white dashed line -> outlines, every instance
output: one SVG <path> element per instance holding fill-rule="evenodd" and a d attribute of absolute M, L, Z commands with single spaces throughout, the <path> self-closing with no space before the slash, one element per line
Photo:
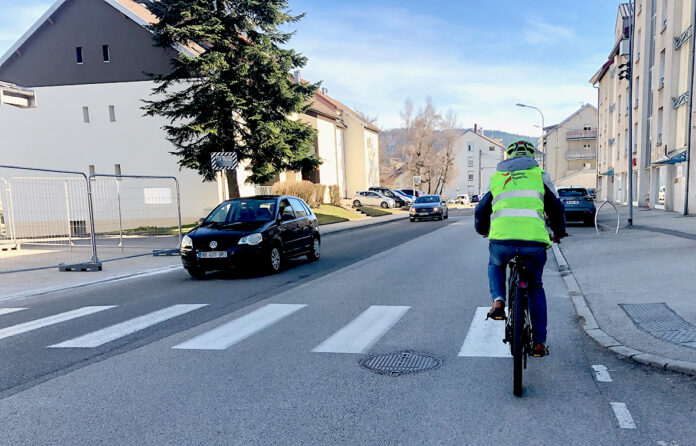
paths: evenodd
<path fill-rule="evenodd" d="M 0 308 L 0 315 L 8 314 L 19 311 L 27 309 L 28 308 Z"/>
<path fill-rule="evenodd" d="M 618 422 L 620 427 L 624 429 L 636 429 L 636 425 L 625 403 L 619 402 L 611 402 L 612 409 L 613 409 Z"/>
<path fill-rule="evenodd" d="M 591 366 L 595 373 L 596 379 L 597 381 L 602 382 L 612 382 L 612 379 L 608 372 L 607 367 L 603 365 L 593 365 Z"/>

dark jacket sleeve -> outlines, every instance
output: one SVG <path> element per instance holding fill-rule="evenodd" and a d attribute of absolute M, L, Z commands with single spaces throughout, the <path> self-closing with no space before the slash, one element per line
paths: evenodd
<path fill-rule="evenodd" d="M 491 218 L 492 211 L 492 194 L 488 191 L 479 202 L 475 209 L 475 231 L 481 235 L 486 236 L 489 234 Z"/>
<path fill-rule="evenodd" d="M 545 185 L 544 204 L 544 210 L 550 223 L 549 225 L 552 231 L 556 236 L 561 237 L 567 236 L 566 229 L 564 206 L 558 197 Z"/>

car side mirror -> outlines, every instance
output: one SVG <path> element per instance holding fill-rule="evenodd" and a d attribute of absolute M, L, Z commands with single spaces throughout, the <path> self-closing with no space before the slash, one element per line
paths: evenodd
<path fill-rule="evenodd" d="M 205 218 L 199 218 L 198 223 L 199 225 L 203 223 L 205 220 Z"/>

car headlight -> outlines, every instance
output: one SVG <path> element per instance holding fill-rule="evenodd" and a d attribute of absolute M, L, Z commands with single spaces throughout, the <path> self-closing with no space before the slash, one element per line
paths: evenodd
<path fill-rule="evenodd" d="M 415 208 L 410 208 L 409 213 L 413 214 L 417 213 L 416 212 Z"/>
<path fill-rule="evenodd" d="M 438 207 L 434 207 L 433 210 L 435 212 L 439 212 L 440 210 L 440 208 Z"/>
<path fill-rule="evenodd" d="M 247 236 L 241 238 L 238 243 L 240 245 L 245 245 L 243 244 L 255 246 L 262 242 L 263 238 L 262 234 L 260 233 L 254 233 Z"/>
<path fill-rule="evenodd" d="M 192 248 L 193 246 L 193 242 L 191 238 L 187 235 L 186 235 L 182 238 L 181 247 L 182 248 Z"/>

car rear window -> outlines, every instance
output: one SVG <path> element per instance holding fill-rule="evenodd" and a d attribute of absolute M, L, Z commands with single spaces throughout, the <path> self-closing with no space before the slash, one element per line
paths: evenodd
<path fill-rule="evenodd" d="M 570 189 L 559 189 L 558 192 L 560 197 L 582 197 L 588 195 L 588 193 L 586 189 L 582 188 L 572 188 Z"/>

